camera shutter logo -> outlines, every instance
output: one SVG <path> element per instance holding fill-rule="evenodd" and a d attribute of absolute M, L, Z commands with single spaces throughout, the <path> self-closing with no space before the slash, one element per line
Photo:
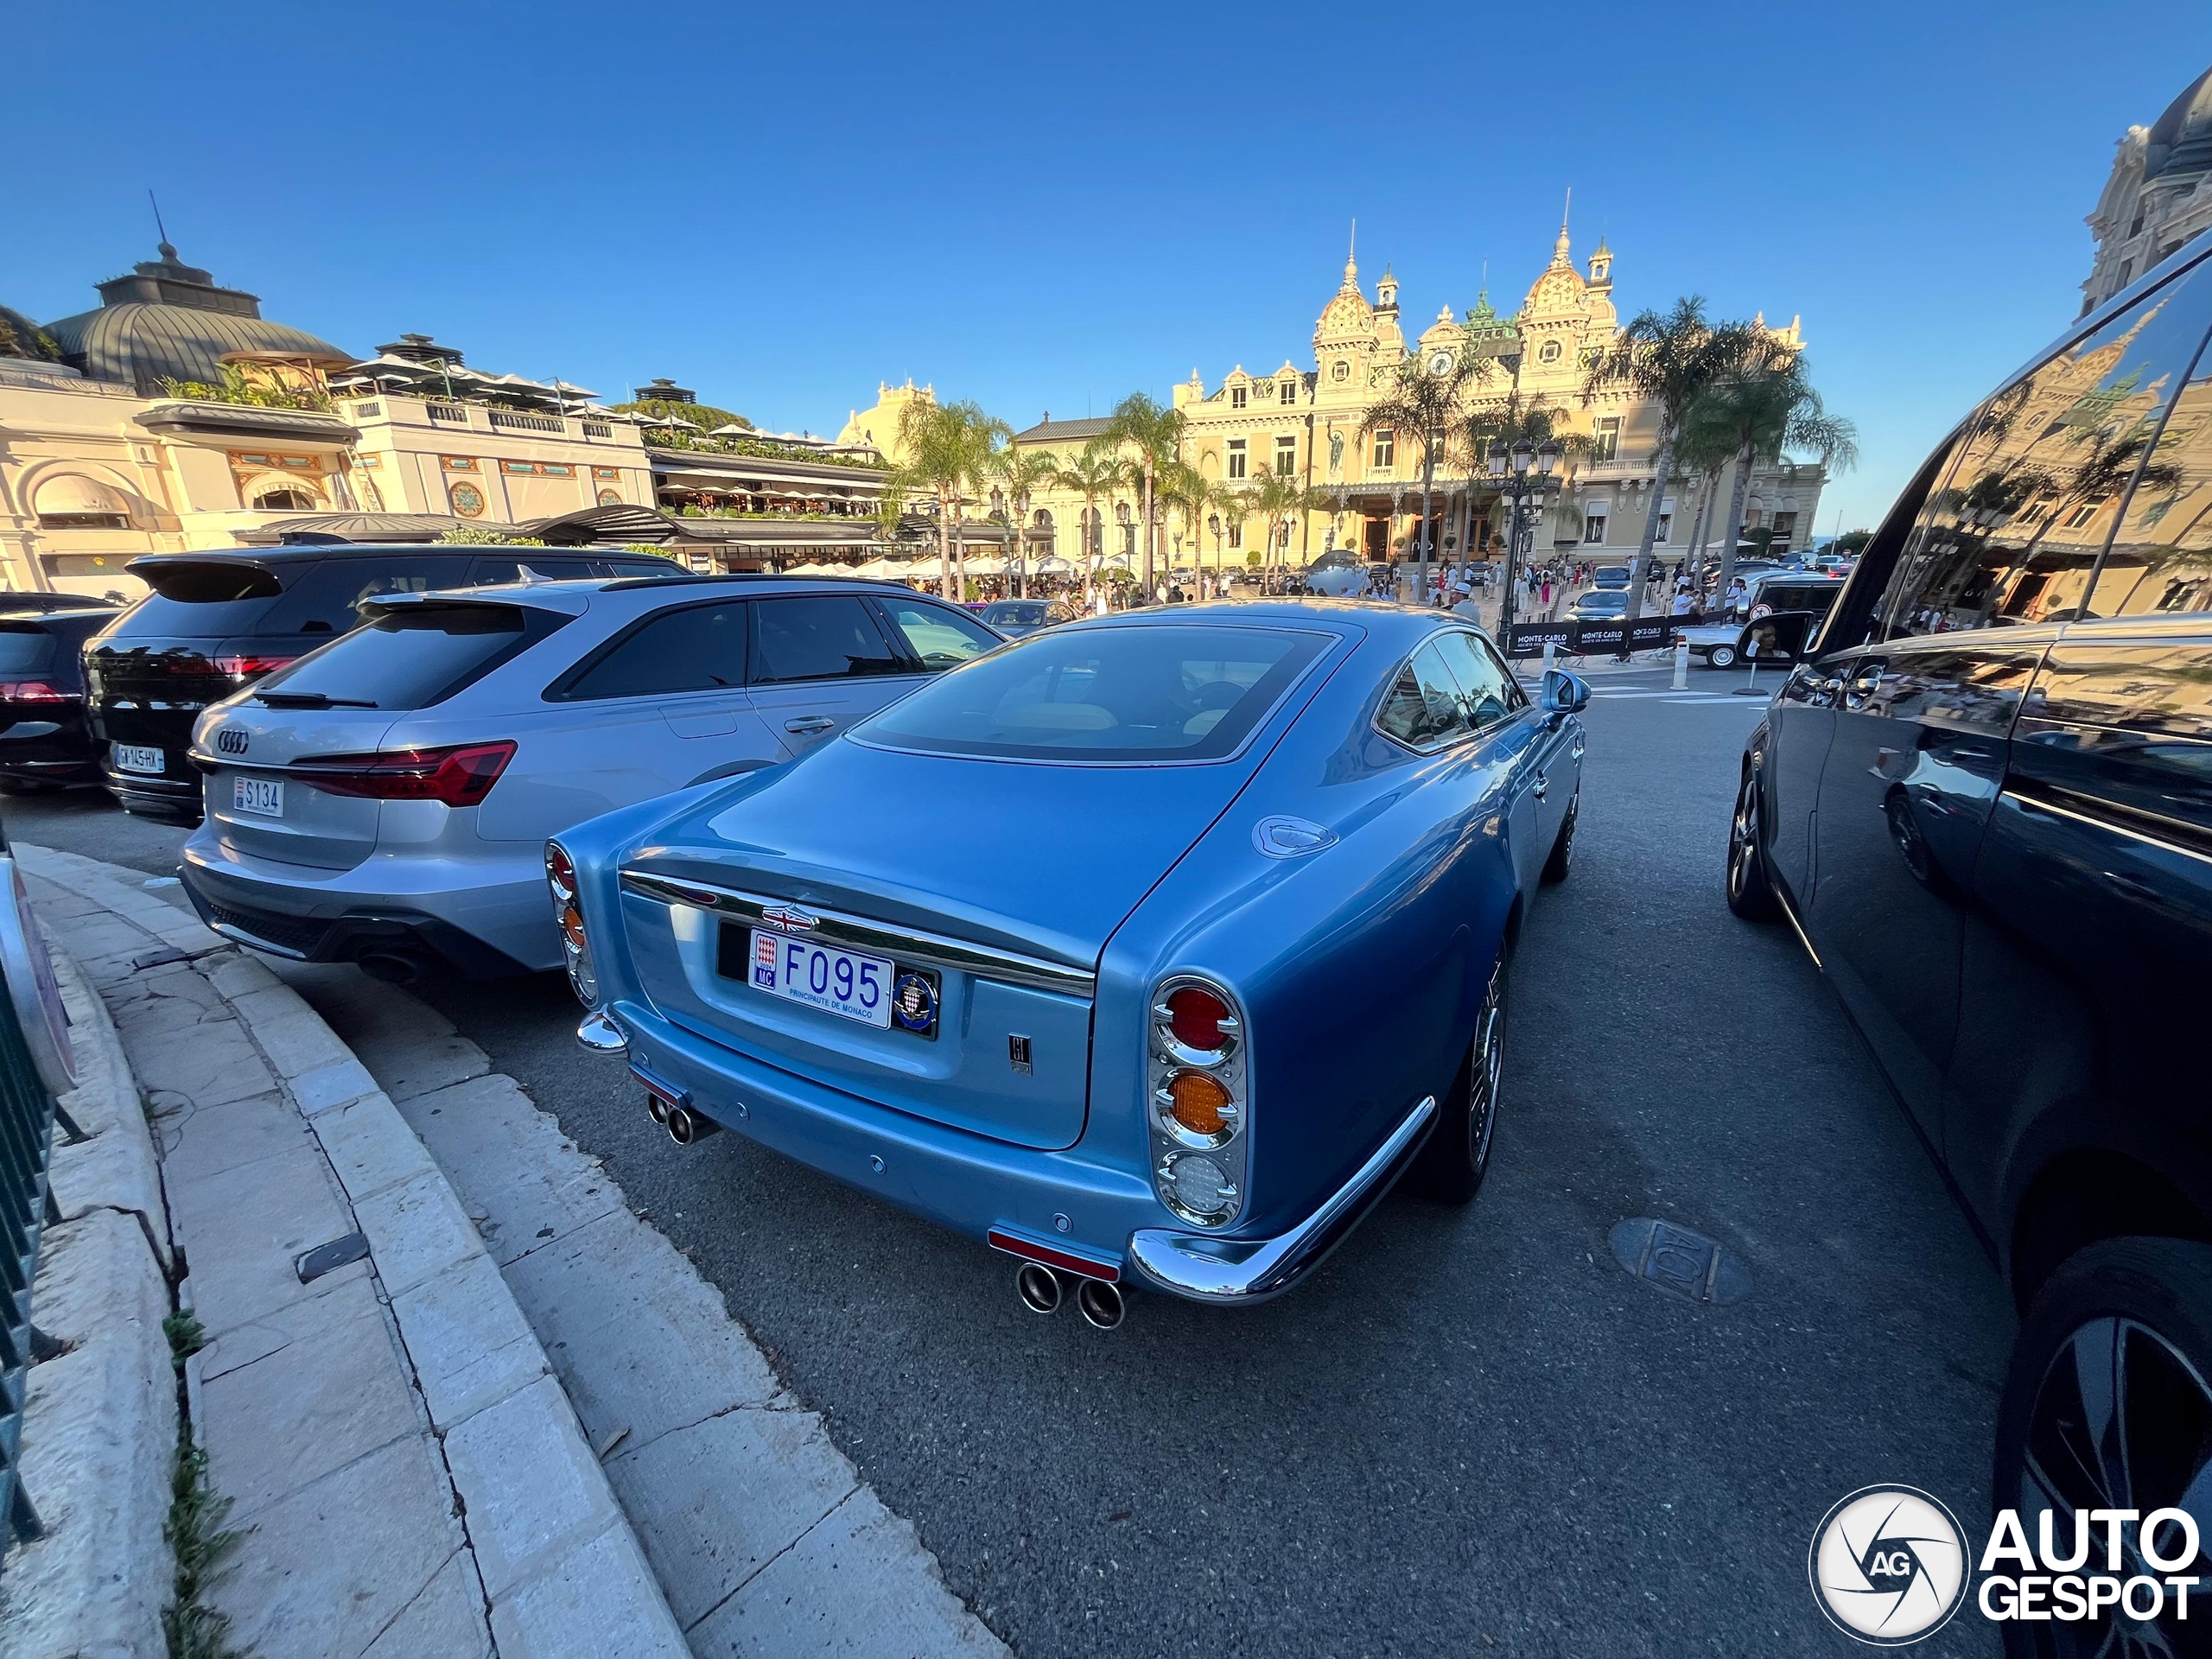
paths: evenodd
<path fill-rule="evenodd" d="M 1970 1576 L 1962 1532 L 1953 1514 L 1940 1501 L 1916 1488 L 1867 1487 L 1850 1494 L 1829 1510 L 1816 1530 L 1808 1555 L 1808 1573 L 1816 1602 L 1833 1624 L 1855 1639 L 1876 1646 L 1904 1646 L 1932 1634 L 1951 1618 L 1965 1599 Z"/>

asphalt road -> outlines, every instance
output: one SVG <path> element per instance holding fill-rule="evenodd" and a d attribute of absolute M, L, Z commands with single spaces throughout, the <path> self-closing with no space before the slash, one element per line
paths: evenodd
<path fill-rule="evenodd" d="M 695 1259 L 890 1506 L 914 1522 L 954 1590 L 1024 1655 L 1840 1654 L 1859 1650 L 1815 1610 L 1805 1567 L 1813 1528 L 1837 1498 L 1874 1482 L 1929 1489 L 1976 1529 L 2012 1313 L 1999 1280 L 1826 986 L 1787 931 L 1735 921 L 1719 896 L 1722 848 L 1738 750 L 1758 701 L 1719 695 L 1743 677 L 1693 669 L 1687 701 L 1650 671 L 1597 674 L 1576 868 L 1534 909 L 1519 956 L 1503 1108 L 1488 1185 L 1464 1211 L 1394 1196 L 1307 1287 L 1238 1314 L 1140 1297 L 1115 1333 L 1020 1308 L 1008 1262 L 724 1134 L 686 1153 L 651 1126 L 618 1070 L 570 1041 L 577 1010 L 561 982 L 435 984 L 423 992 L 613 1170 L 634 1203 Z M 1608 1230 L 1628 1217 L 1658 1217 L 1713 1236 L 1749 1270 L 1751 1294 L 1730 1306 L 1695 1306 L 1636 1281 L 1611 1259 Z M 6 801 L 9 834 L 164 872 L 180 837 L 78 797 Z M 1994 1653 L 1993 1629 L 1968 1610 L 1920 1653 Z"/>

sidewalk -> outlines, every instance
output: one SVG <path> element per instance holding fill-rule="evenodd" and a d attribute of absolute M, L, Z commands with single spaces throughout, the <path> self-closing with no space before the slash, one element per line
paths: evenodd
<path fill-rule="evenodd" d="M 111 1007 L 151 1103 L 188 1297 L 213 1340 L 192 1362 L 191 1419 L 245 1542 L 219 1596 L 241 1649 L 257 1641 L 262 1659 L 315 1655 L 812 1655 L 987 1658 L 1007 1650 L 941 1583 L 935 1560 L 908 1523 L 886 1509 L 688 1261 L 630 1207 L 615 1183 L 475 1046 L 423 1002 L 347 968 L 264 963 L 200 928 L 174 887 L 87 858 L 17 848 L 59 944 L 79 950 Z M 342 1391 L 264 1400 L 302 1371 L 363 1379 Z M 338 1263 L 303 1283 L 299 1260 Z"/>
<path fill-rule="evenodd" d="M 26 845 L 16 849 L 54 944 L 76 960 L 105 1005 L 144 1100 L 160 1160 L 156 1236 L 172 1240 L 178 1309 L 196 1319 L 202 1344 L 185 1360 L 185 1433 L 206 1452 L 208 1485 L 231 1505 L 222 1522 L 239 1540 L 207 1600 L 230 1620 L 229 1642 L 264 1658 L 683 1655 L 687 1646 L 544 1353 L 446 1179 L 374 1079 L 296 994 L 126 870 Z M 59 1464 L 36 1470 L 24 1469 L 42 1492 L 67 1492 L 81 1472 Z M 168 1457 L 152 1460 L 160 1497 L 154 1535 L 169 1505 Z M 144 1533 L 142 1493 L 117 1500 Z M 16 1647 L 5 1651 L 67 1656 L 92 1647 Z"/>

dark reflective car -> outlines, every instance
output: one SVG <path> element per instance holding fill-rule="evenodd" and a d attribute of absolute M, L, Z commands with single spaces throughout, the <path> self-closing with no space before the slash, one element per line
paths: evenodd
<path fill-rule="evenodd" d="M 1993 1491 L 2037 1537 L 2040 1516 L 2103 1507 L 2136 1515 L 2173 1505 L 2212 1522 L 2212 1090 L 2201 1026 L 2212 975 L 2212 243 L 2201 237 L 2001 386 L 1943 443 L 1890 512 L 1747 747 L 1730 840 L 1726 896 L 1739 915 L 1787 917 L 1809 945 L 2011 1281 L 2023 1319 L 2000 1407 Z M 2100 1624 L 2051 1628 L 2037 1652 L 2198 1652 L 2212 1613 L 2212 1557 L 2175 1570 L 2199 1575 L 2187 1610 L 2126 1637 Z M 2166 1522 L 2155 1554 L 2172 1557 L 2180 1529 Z"/>
<path fill-rule="evenodd" d="M 979 613 L 982 620 L 1004 635 L 1014 637 L 1076 619 L 1079 613 L 1064 601 L 1032 598 L 996 601 L 985 606 Z"/>
<path fill-rule="evenodd" d="M 81 656 L 84 641 L 116 619 L 113 607 L 82 607 L 10 614 L 0 608 L 0 791 L 17 793 L 100 779 L 98 750 L 87 716 Z"/>
<path fill-rule="evenodd" d="M 154 591 L 89 643 L 85 656 L 94 732 L 107 741 L 105 781 L 127 810 L 195 822 L 200 815 L 201 778 L 187 760 L 194 723 L 203 709 L 357 626 L 359 601 L 379 594 L 453 588 L 515 581 L 525 572 L 543 578 L 677 575 L 682 568 L 659 557 L 552 548 L 345 545 L 148 556 L 127 567 Z"/>

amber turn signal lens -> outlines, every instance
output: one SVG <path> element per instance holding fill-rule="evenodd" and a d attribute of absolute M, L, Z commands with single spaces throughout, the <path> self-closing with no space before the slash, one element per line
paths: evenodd
<path fill-rule="evenodd" d="M 1229 1125 L 1231 1097 L 1226 1087 L 1216 1077 L 1200 1071 L 1184 1071 L 1175 1073 L 1166 1086 L 1171 1097 L 1170 1114 L 1177 1124 L 1193 1134 L 1210 1136 L 1221 1135 Z"/>
<path fill-rule="evenodd" d="M 577 907 L 572 903 L 563 911 L 560 919 L 561 931 L 570 947 L 580 952 L 587 948 L 583 920 Z"/>
<path fill-rule="evenodd" d="M 1177 1040 L 1188 1049 L 1209 1052 L 1222 1047 L 1225 1039 L 1221 1023 L 1230 1017 L 1230 1010 L 1218 996 L 1197 985 L 1178 987 L 1166 999 L 1169 1027 Z"/>

